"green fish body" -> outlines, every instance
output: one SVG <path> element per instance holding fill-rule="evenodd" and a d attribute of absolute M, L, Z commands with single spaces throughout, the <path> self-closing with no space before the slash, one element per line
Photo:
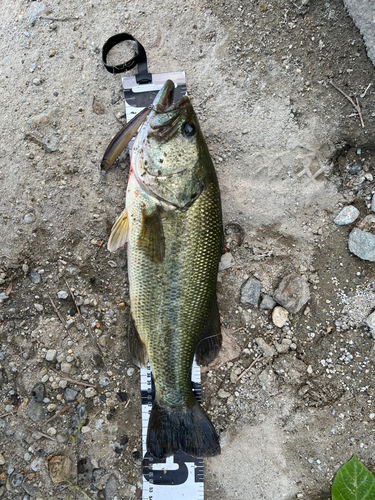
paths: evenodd
<path fill-rule="evenodd" d="M 155 99 L 151 112 L 140 130 L 134 143 L 126 199 L 126 208 L 114 226 L 108 247 L 113 250 L 127 243 L 131 309 L 130 348 L 135 363 L 140 366 L 150 362 L 155 384 L 155 400 L 150 417 L 147 439 L 147 451 L 159 459 L 180 451 L 195 456 L 211 456 L 220 453 L 219 439 L 209 419 L 192 392 L 191 373 L 194 353 L 199 364 L 207 364 L 216 356 L 221 344 L 219 313 L 216 298 L 216 285 L 218 265 L 222 247 L 222 222 L 220 196 L 216 173 L 192 106 L 187 96 L 172 105 L 174 84 L 168 80 Z"/>

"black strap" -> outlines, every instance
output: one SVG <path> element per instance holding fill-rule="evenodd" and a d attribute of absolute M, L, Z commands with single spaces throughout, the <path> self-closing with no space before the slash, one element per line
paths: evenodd
<path fill-rule="evenodd" d="M 152 83 L 152 76 L 147 69 L 147 59 L 144 47 L 131 35 L 127 33 L 120 33 L 109 38 L 102 48 L 102 59 L 105 67 L 111 74 L 116 74 L 130 70 L 138 64 L 138 73 L 136 77 L 137 84 Z M 137 42 L 137 51 L 134 57 L 128 61 L 119 65 L 111 66 L 107 64 L 107 55 L 112 48 L 121 42 L 131 40 Z"/>

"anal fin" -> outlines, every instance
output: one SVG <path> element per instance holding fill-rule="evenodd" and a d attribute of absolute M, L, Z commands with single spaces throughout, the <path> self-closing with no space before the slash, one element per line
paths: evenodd
<path fill-rule="evenodd" d="M 127 213 L 127 209 L 125 209 L 118 218 L 113 227 L 111 233 L 107 246 L 109 251 L 113 252 L 119 248 L 123 247 L 128 241 L 129 225 L 128 217 Z"/>
<path fill-rule="evenodd" d="M 202 332 L 201 340 L 196 349 L 196 360 L 198 365 L 202 366 L 206 366 L 213 361 L 219 352 L 222 344 L 222 337 L 220 323 L 220 318 L 216 294 L 215 294 L 207 320 Z"/>
<path fill-rule="evenodd" d="M 133 320 L 132 316 L 130 314 L 129 325 L 128 337 L 129 343 L 129 348 L 133 363 L 139 367 L 145 367 L 147 364 L 147 353 L 146 348 L 140 337 Z"/>

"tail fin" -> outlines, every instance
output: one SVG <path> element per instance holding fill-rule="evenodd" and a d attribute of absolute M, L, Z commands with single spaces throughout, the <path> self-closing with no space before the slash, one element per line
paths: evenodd
<path fill-rule="evenodd" d="M 195 457 L 207 457 L 220 454 L 220 449 L 219 438 L 214 428 L 207 415 L 197 401 L 194 399 L 193 407 L 174 408 L 154 402 L 150 416 L 147 438 L 147 451 L 152 454 L 155 458 L 164 458 L 174 454 L 179 451 Z"/>

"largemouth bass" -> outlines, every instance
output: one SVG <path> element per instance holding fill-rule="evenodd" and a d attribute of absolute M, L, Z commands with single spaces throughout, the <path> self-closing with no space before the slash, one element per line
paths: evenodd
<path fill-rule="evenodd" d="M 147 438 L 147 451 L 155 457 L 162 458 L 180 451 L 198 457 L 220 454 L 219 438 L 207 415 L 192 393 L 191 372 L 194 354 L 198 364 L 208 364 L 217 354 L 221 345 L 220 323 L 216 295 L 218 264 L 222 248 L 222 221 L 220 195 L 216 173 L 194 111 L 188 97 L 184 96 L 173 105 L 174 83 L 168 80 L 156 97 L 151 109 L 134 142 L 126 198 L 126 208 L 114 225 L 108 244 L 109 251 L 113 251 L 127 243 L 131 312 L 129 343 L 134 363 L 143 367 L 149 359 L 155 383 L 155 399 L 150 416 Z"/>

